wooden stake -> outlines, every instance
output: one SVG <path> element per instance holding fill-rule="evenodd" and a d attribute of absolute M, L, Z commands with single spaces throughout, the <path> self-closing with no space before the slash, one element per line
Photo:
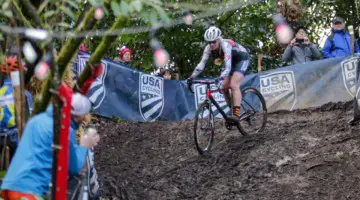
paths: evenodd
<path fill-rule="evenodd" d="M 262 70 L 262 55 L 260 55 L 262 54 L 258 55 L 258 72 L 261 72 Z"/>
<path fill-rule="evenodd" d="M 4 169 L 8 169 L 10 162 L 10 150 L 9 146 L 4 147 L 5 149 L 5 156 L 6 154 L 5 158 L 6 160 L 5 159 L 5 164 L 6 168 Z"/>
<path fill-rule="evenodd" d="M 179 80 L 180 76 L 178 67 L 176 67 L 175 79 L 178 80 Z"/>
<path fill-rule="evenodd" d="M 12 72 L 11 73 L 11 80 L 13 88 L 13 93 L 15 104 L 15 113 L 16 125 L 18 133 L 18 138 L 20 139 L 23 128 L 21 120 L 22 119 L 21 115 L 22 111 L 21 94 L 20 82 L 19 71 L 14 71 Z"/>
<path fill-rule="evenodd" d="M 352 56 L 354 53 L 354 30 L 352 25 L 351 25 L 347 27 L 349 28 L 348 29 L 350 34 L 350 52 Z"/>
<path fill-rule="evenodd" d="M 19 36 L 16 40 L 18 48 L 18 52 L 17 59 L 19 67 L 19 78 L 20 86 L 19 84 L 20 90 L 20 106 L 21 104 L 20 113 L 20 129 L 18 129 L 19 135 L 18 141 L 19 139 L 20 141 L 20 137 L 24 129 L 27 119 L 25 115 L 26 112 L 25 112 L 28 108 L 25 107 L 25 105 L 29 105 L 26 102 L 25 95 L 24 76 L 24 68 L 21 59 L 21 46 Z"/>

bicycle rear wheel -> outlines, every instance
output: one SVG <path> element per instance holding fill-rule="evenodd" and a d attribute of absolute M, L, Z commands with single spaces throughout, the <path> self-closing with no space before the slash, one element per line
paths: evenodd
<path fill-rule="evenodd" d="M 199 106 L 195 114 L 194 129 L 194 134 L 195 144 L 198 151 L 201 155 L 205 153 L 206 152 L 210 152 L 213 141 L 214 135 L 214 117 L 211 109 L 211 105 L 209 102 L 205 101 Z"/>
<path fill-rule="evenodd" d="M 257 89 L 250 87 L 248 87 L 243 90 L 242 91 L 242 95 L 241 114 L 240 121 L 238 127 L 239 131 L 245 135 L 253 133 L 257 133 L 263 131 L 266 125 L 267 121 L 267 110 L 265 100 L 261 94 Z"/>

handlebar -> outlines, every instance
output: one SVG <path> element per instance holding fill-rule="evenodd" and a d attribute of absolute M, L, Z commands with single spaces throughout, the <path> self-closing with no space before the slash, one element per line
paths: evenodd
<path fill-rule="evenodd" d="M 190 91 L 190 92 L 194 93 L 194 92 L 191 87 L 193 83 L 194 84 L 197 84 L 195 83 L 201 84 L 212 85 L 210 84 L 215 84 L 219 81 L 216 79 L 214 80 L 188 80 L 187 85 L 188 83 L 188 87 Z"/>
<path fill-rule="evenodd" d="M 193 80 L 192 83 L 207 84 L 213 84 L 217 83 L 217 82 L 216 78 L 215 80 Z"/>

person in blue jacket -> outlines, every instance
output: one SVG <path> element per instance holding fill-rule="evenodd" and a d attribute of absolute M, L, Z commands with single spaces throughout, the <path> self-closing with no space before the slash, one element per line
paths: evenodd
<path fill-rule="evenodd" d="M 53 139 L 53 111 L 52 106 L 49 106 L 46 111 L 35 116 L 29 120 L 25 127 L 24 132 L 12 161 L 1 186 L 3 198 L 12 200 L 14 196 L 19 197 L 25 197 L 29 199 L 36 199 L 45 195 L 49 192 L 49 187 L 51 179 L 53 151 L 52 147 Z M 70 176 L 78 174 L 84 165 L 85 158 L 89 148 L 96 146 L 99 140 L 99 135 L 83 135 L 80 140 L 80 145 L 76 144 L 75 133 L 79 126 L 85 119 L 85 115 L 91 111 L 91 103 L 87 97 L 75 92 L 72 98 L 71 105 L 71 122 L 69 136 L 69 166 L 68 171 Z"/>
<path fill-rule="evenodd" d="M 350 44 L 350 34 L 345 30 L 345 26 L 344 21 L 341 17 L 335 17 L 335 18 L 332 22 L 332 33 L 327 39 L 322 51 L 322 54 L 324 58 L 329 58 L 341 56 L 347 56 L 351 55 Z M 354 43 L 354 53 L 360 53 L 360 49 L 357 40 L 355 40 Z"/>

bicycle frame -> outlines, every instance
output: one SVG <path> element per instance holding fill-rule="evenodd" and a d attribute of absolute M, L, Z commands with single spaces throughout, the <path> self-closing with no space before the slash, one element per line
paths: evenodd
<path fill-rule="evenodd" d="M 210 100 L 210 101 L 214 106 L 215 104 L 215 106 L 219 112 L 220 112 L 224 119 L 227 119 L 228 117 L 221 107 L 219 105 L 212 95 L 213 92 L 217 92 L 219 90 L 211 90 L 210 88 L 210 84 L 207 84 L 206 91 L 206 100 Z"/>
<path fill-rule="evenodd" d="M 193 81 L 193 83 L 207 84 L 206 85 L 206 97 L 205 101 L 210 101 L 212 105 L 213 103 L 219 112 L 220 112 L 224 119 L 228 119 L 228 117 L 221 107 L 219 105 L 212 95 L 212 93 L 219 91 L 217 90 L 219 89 L 211 90 L 210 85 L 215 83 L 215 81 L 211 81 L 207 80 L 209 81 Z M 211 110 L 211 106 L 209 109 Z"/>
<path fill-rule="evenodd" d="M 211 89 L 210 85 L 215 83 L 215 81 L 205 80 L 195 80 L 191 83 L 195 83 L 204 84 L 206 85 L 206 97 L 205 101 L 210 101 L 212 105 L 213 103 L 217 109 L 221 114 L 226 121 L 228 118 L 228 116 L 227 115 L 219 105 L 212 95 L 212 93 L 219 91 L 217 90 L 219 89 L 211 90 Z M 251 108 L 253 110 L 255 110 L 253 106 L 250 105 L 243 97 L 241 105 L 243 111 L 245 108 L 244 104 L 245 104 Z M 210 110 L 212 109 L 210 108 L 209 108 Z"/>

